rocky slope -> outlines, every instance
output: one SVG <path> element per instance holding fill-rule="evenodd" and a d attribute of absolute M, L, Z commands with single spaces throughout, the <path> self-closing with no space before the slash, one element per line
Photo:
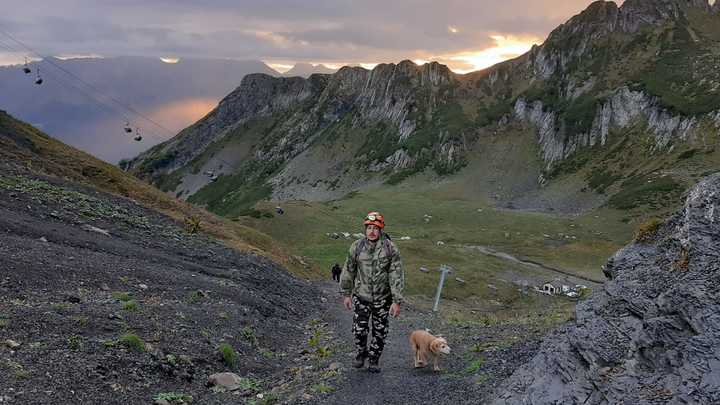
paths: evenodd
<path fill-rule="evenodd" d="M 620 8 L 613 2 L 598 1 L 553 31 L 542 45 L 533 47 L 526 55 L 481 71 L 459 76 L 436 62 L 417 67 L 411 61 L 379 65 L 372 70 L 346 67 L 331 75 L 313 75 L 307 79 L 249 76 L 213 113 L 168 142 L 155 147 L 127 164 L 125 168 L 169 191 L 223 214 L 234 215 L 258 199 L 270 196 L 277 199 L 331 199 L 355 189 L 385 182 L 394 184 L 415 173 L 431 170 L 439 175 L 454 175 L 469 164 L 499 152 L 477 146 L 498 137 L 509 137 L 518 132 L 533 134 L 538 152 L 533 158 L 543 169 L 533 174 L 538 180 L 533 192 L 564 176 L 577 176 L 586 188 L 601 192 L 600 202 L 623 190 L 625 183 L 658 171 L 674 171 L 679 155 L 691 151 L 714 154 L 720 128 L 720 12 L 706 2 L 673 0 L 628 0 Z M 629 142 L 622 150 L 635 153 L 623 168 L 606 164 L 603 155 L 619 140 Z M 675 177 L 681 184 L 697 179 L 708 165 L 693 165 Z M 593 166 L 608 166 L 599 187 Z M 221 175 L 216 183 L 205 171 Z M 512 184 L 512 174 L 505 181 Z"/>
<path fill-rule="evenodd" d="M 604 404 L 623 403 L 645 404 L 672 403 L 707 404 L 720 402 L 720 317 L 720 295 L 717 288 L 720 278 L 720 173 L 704 180 L 690 190 L 682 210 L 662 224 L 646 228 L 638 241 L 626 247 L 610 258 L 604 270 L 608 280 L 604 287 L 577 306 L 577 321 L 545 339 L 540 351 L 533 360 L 510 378 L 494 403 L 499 404 L 537 404 L 560 403 Z"/>
<path fill-rule="evenodd" d="M 289 371 L 297 353 L 307 345 L 307 325 L 319 307 L 320 293 L 311 283 L 296 277 L 266 257 L 273 254 L 240 241 L 246 237 L 263 239 L 261 234 L 235 226 L 172 199 L 112 167 L 60 143 L 0 111 L 0 403 L 152 403 L 157 398 L 193 398 L 198 403 L 228 403 L 263 393 L 272 398 L 274 389 L 293 379 Z M 242 389 L 231 392 L 216 392 L 205 386 L 210 375 L 228 370 L 240 374 Z M 222 242 L 209 234 L 231 236 Z"/>

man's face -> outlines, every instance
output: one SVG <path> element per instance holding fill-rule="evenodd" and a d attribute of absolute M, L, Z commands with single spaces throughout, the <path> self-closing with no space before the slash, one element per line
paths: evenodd
<path fill-rule="evenodd" d="M 370 224 L 372 225 L 366 225 L 366 235 L 367 239 L 371 241 L 375 241 L 379 239 L 380 235 L 380 229 L 378 226 Z"/>

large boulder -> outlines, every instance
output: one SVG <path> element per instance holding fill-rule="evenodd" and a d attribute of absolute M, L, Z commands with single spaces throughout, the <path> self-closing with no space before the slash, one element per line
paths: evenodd
<path fill-rule="evenodd" d="M 647 237 L 624 248 L 610 258 L 604 270 L 609 280 L 587 300 L 577 306 L 576 321 L 546 338 L 538 354 L 526 365 L 514 373 L 503 386 L 494 404 L 650 404 L 665 403 L 720 404 L 720 173 L 702 181 L 689 192 L 684 207 Z"/>

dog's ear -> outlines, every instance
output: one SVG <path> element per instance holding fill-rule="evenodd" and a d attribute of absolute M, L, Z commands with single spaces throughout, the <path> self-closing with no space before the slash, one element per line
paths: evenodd
<path fill-rule="evenodd" d="M 440 340 L 439 339 L 435 339 L 433 340 L 432 340 L 429 346 L 431 352 L 436 353 L 437 353 L 441 344 Z"/>

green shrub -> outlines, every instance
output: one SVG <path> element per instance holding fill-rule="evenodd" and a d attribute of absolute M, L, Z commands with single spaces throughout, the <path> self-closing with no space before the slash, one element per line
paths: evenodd
<path fill-rule="evenodd" d="M 237 354 L 233 347 L 226 343 L 224 343 L 219 345 L 218 350 L 220 354 L 225 365 L 230 368 L 234 368 L 237 363 Z"/>
<path fill-rule="evenodd" d="M 134 334 L 126 334 L 121 336 L 118 342 L 126 347 L 131 350 L 139 352 L 144 352 L 146 349 L 145 342 L 141 338 Z"/>

